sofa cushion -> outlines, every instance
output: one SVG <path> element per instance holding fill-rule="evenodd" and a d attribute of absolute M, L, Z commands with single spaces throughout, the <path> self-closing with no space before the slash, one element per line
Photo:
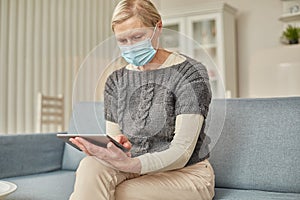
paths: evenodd
<path fill-rule="evenodd" d="M 0 144 L 0 150 L 1 154 L 0 159 L 0 178 L 32 174 L 46 172 L 56 170 L 61 168 L 61 164 L 64 146 L 64 143 L 58 139 L 57 140 L 56 134 L 17 134 L 15 135 L 1 135 Z"/>
<path fill-rule="evenodd" d="M 275 200 L 273 199 L 280 200 L 299 200 L 300 198 L 300 194 L 294 193 L 284 193 L 272 192 L 253 190 L 242 190 L 232 189 L 220 188 L 216 188 L 215 191 L 215 195 L 214 200 L 263 200 Z"/>
<path fill-rule="evenodd" d="M 300 109 L 300 97 L 290 97 L 288 98 L 250 99 L 226 99 L 226 118 L 221 135 L 215 147 L 212 149 L 210 161 L 214 167 L 216 178 L 216 187 L 233 188 L 300 193 Z M 213 103 L 216 108 L 219 106 L 221 110 L 224 104 L 224 100 L 215 100 Z M 214 109 L 214 114 L 218 114 L 218 109 Z M 214 127 L 207 127 L 209 129 Z"/>
<path fill-rule="evenodd" d="M 23 200 L 65 200 L 69 199 L 70 194 L 72 193 L 75 180 L 75 171 L 66 171 L 60 170 L 53 172 L 40 174 L 25 176 L 16 177 L 7 179 L 4 181 L 9 181 L 15 183 L 18 187 L 16 191 L 5 198 L 7 200 L 18 200 L 16 199 Z"/>
<path fill-rule="evenodd" d="M 79 102 L 74 106 L 71 118 L 70 120 L 68 134 L 95 134 L 106 133 L 105 121 L 104 116 L 104 106 L 103 102 Z M 74 148 L 67 144 L 66 143 L 63 159 L 63 164 L 62 168 L 68 170 L 76 170 L 81 160 L 85 155 L 84 153 Z"/>

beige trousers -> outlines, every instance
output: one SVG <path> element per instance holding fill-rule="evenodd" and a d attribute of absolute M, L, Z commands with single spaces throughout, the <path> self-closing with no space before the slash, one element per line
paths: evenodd
<path fill-rule="evenodd" d="M 214 195 L 214 180 L 215 178 L 213 169 L 208 160 L 205 160 L 196 164 L 177 170 L 162 172 L 146 175 L 142 175 L 121 172 L 106 166 L 94 157 L 88 156 L 81 161 L 76 173 L 76 180 L 73 192 L 69 200 L 151 200 L 211 200 Z"/>

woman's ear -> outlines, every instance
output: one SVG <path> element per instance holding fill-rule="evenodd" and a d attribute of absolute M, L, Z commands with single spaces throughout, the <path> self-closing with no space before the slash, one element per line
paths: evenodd
<path fill-rule="evenodd" d="M 157 24 L 157 27 L 160 33 L 162 31 L 163 23 L 162 25 L 162 20 L 159 20 Z"/>
<path fill-rule="evenodd" d="M 162 32 L 162 21 L 160 21 L 162 20 L 158 21 L 156 25 L 156 29 L 152 42 L 153 47 L 156 49 L 158 49 L 159 45 L 159 38 Z"/>
<path fill-rule="evenodd" d="M 161 35 L 163 26 L 162 23 L 162 22 L 163 21 L 159 20 L 156 25 L 156 30 L 157 34 L 156 32 L 157 37 L 159 37 Z"/>

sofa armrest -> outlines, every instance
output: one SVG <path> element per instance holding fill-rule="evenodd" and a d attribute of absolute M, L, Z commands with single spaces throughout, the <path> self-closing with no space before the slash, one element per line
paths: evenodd
<path fill-rule="evenodd" d="M 64 148 L 64 142 L 56 138 L 56 134 L 52 133 L 48 133 L 46 134 L 27 134 L 5 135 L 0 135 L 0 178 L 4 178 L 18 176 L 40 173 L 52 171 L 56 170 L 61 169 L 63 152 Z"/>

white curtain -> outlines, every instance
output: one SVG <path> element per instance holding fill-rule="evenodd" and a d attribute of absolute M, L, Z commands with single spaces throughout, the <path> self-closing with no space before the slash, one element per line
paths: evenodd
<path fill-rule="evenodd" d="M 80 64 L 88 53 L 99 43 L 112 35 L 110 24 L 111 17 L 113 9 L 118 1 L 116 0 L 0 0 L 0 133 L 10 134 L 15 133 L 27 133 L 35 131 L 37 94 L 40 92 L 47 95 L 54 95 L 63 94 L 65 98 L 65 123 L 67 128 L 71 110 L 72 85 Z"/>

